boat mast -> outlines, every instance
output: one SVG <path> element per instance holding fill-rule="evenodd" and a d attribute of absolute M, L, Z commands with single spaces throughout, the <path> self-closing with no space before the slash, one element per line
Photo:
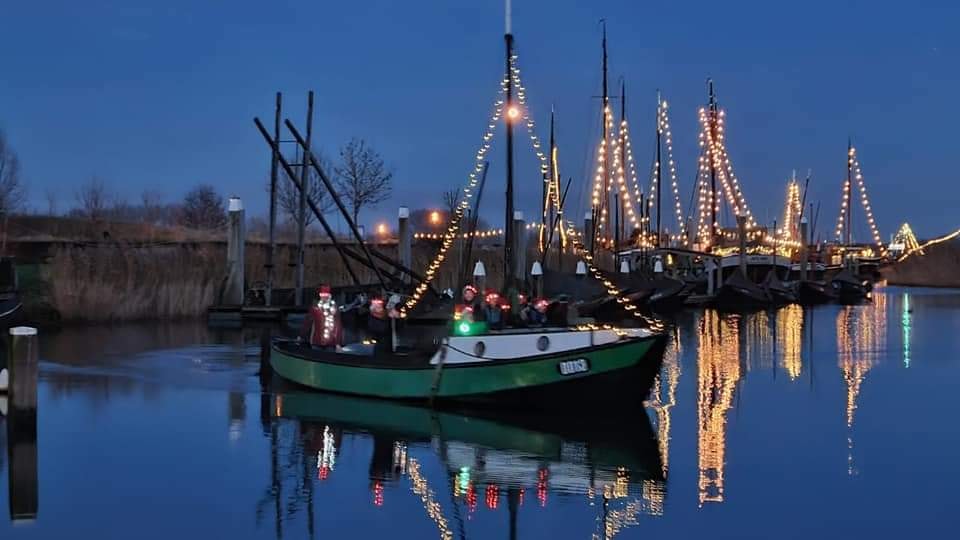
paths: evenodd
<path fill-rule="evenodd" d="M 718 205 L 716 179 L 716 170 L 714 162 L 711 155 L 710 159 L 711 195 L 710 202 L 711 206 L 710 211 L 711 219 L 710 234 L 710 244 L 713 245 L 717 235 L 717 209 Z M 707 79 L 708 84 L 709 104 L 709 128 L 711 131 L 711 139 L 717 141 L 716 125 L 717 105 L 715 98 L 713 83 L 712 79 Z M 710 151 L 708 147 L 707 151 Z"/>
<path fill-rule="evenodd" d="M 505 54 L 506 116 L 506 200 L 504 232 L 504 289 L 510 289 L 509 285 L 513 285 L 514 270 L 513 265 L 514 254 L 513 245 L 515 231 L 513 229 L 514 215 L 513 180 L 513 119 L 518 114 L 514 106 L 512 96 L 512 76 L 511 63 L 513 44 L 513 37 L 511 31 L 511 0 L 505 0 Z"/>
<path fill-rule="evenodd" d="M 607 48 L 605 20 L 601 18 L 602 32 L 602 98 L 601 109 L 602 143 L 601 147 L 604 151 L 603 161 L 602 198 L 598 197 L 599 207 L 594 209 L 594 226 L 592 248 L 595 252 L 596 241 L 598 232 L 603 233 L 606 229 L 605 215 L 609 197 L 609 168 L 608 157 L 609 153 L 606 149 L 608 145 L 607 120 L 608 94 L 607 59 Z M 601 230 L 600 226 L 601 221 L 604 225 Z"/>
<path fill-rule="evenodd" d="M 849 246 L 852 244 L 852 215 L 854 206 L 853 202 L 852 181 L 852 165 L 853 161 L 852 152 L 852 141 L 848 136 L 847 163 L 847 175 L 845 187 L 845 191 L 847 196 L 846 233 L 846 245 Z"/>
<path fill-rule="evenodd" d="M 661 130 L 660 117 L 661 97 L 658 89 L 657 96 L 657 116 L 655 169 L 656 209 L 657 213 L 656 228 L 657 233 L 655 246 L 660 248 L 661 230 L 661 191 L 662 193 L 661 178 L 662 169 L 661 160 Z"/>
<path fill-rule="evenodd" d="M 614 197 L 616 204 L 617 213 L 616 211 L 615 251 L 618 255 L 621 240 L 624 233 L 623 228 L 625 218 L 622 214 L 622 207 L 625 202 L 622 190 L 617 186 Z M 623 136 L 623 128 L 621 123 L 620 134 L 621 140 L 619 146 L 620 152 L 619 159 L 620 167 L 626 171 L 626 140 Z M 625 81 L 621 78 L 621 89 L 620 104 L 621 122 L 626 121 L 625 104 Z M 619 259 L 614 270 L 619 272 Z M 618 178 L 625 175 L 617 171 Z"/>
<path fill-rule="evenodd" d="M 547 156 L 547 175 L 543 180 L 543 211 L 540 216 L 540 245 L 543 246 L 543 254 L 541 258 L 546 261 L 552 243 L 553 235 L 548 233 L 547 227 L 553 225 L 554 216 L 557 210 L 550 202 L 551 194 L 554 188 L 553 180 L 557 173 L 553 167 L 553 150 L 556 143 L 553 134 L 553 121 L 554 113 L 552 105 L 550 111 L 550 150 Z M 557 200 L 561 197 L 557 193 Z M 544 242 L 548 237 L 550 241 Z"/>

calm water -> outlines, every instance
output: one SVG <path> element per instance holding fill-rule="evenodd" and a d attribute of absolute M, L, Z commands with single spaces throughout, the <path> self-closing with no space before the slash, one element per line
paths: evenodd
<path fill-rule="evenodd" d="M 683 315 L 647 409 L 591 422 L 573 421 L 563 411 L 551 419 L 521 413 L 493 419 L 474 414 L 433 413 L 419 408 L 283 390 L 264 393 L 258 376 L 259 340 L 257 330 L 210 330 L 198 324 L 73 329 L 42 335 L 37 441 L 10 441 L 0 428 L 0 445 L 17 447 L 0 455 L 0 538 L 556 538 L 877 538 L 953 536 L 960 449 L 957 397 L 960 386 L 960 292 L 886 289 L 869 306 L 796 308 L 740 316 L 698 312 Z M 8 519 L 9 507 L 37 517 L 27 522 Z M 37 477 L 30 474 L 35 451 Z"/>

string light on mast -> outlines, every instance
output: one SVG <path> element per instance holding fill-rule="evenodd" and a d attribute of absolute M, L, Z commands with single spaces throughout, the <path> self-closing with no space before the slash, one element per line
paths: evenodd
<path fill-rule="evenodd" d="M 778 235 L 784 240 L 796 240 L 798 237 L 798 222 L 801 211 L 801 205 L 800 188 L 798 183 L 794 177 L 788 184 L 787 195 L 784 208 L 783 226 Z"/>
<path fill-rule="evenodd" d="M 405 318 L 410 310 L 415 307 L 429 287 L 452 244 L 457 235 L 461 220 L 470 204 L 481 175 L 486 157 L 489 152 L 495 129 L 504 111 L 505 102 L 503 98 L 510 82 L 505 76 L 501 81 L 497 99 L 481 143 L 475 155 L 475 163 L 472 171 L 468 176 L 467 186 L 463 189 L 464 197 L 457 206 L 444 233 L 440 248 L 427 267 L 424 275 L 425 279 L 417 285 L 412 294 L 400 308 L 400 317 Z"/>
<path fill-rule="evenodd" d="M 887 248 L 883 245 L 868 196 L 860 164 L 857 156 L 855 147 L 850 146 L 848 153 L 848 166 L 853 176 L 844 182 L 843 195 L 840 214 L 835 233 L 837 240 L 841 239 L 844 228 L 845 219 L 851 210 L 852 201 L 853 181 L 857 183 L 861 204 L 865 211 L 872 238 L 875 245 L 879 246 L 880 254 L 885 255 Z M 847 226 L 852 227 L 852 223 Z"/>
<path fill-rule="evenodd" d="M 680 239 L 684 246 L 688 244 L 686 224 L 683 218 L 676 163 L 673 156 L 672 133 L 668 113 L 668 104 L 666 100 L 660 100 L 658 108 L 658 128 L 664 139 L 667 152 L 667 162 L 674 199 L 675 213 L 677 221 L 679 233 L 674 239 Z"/>

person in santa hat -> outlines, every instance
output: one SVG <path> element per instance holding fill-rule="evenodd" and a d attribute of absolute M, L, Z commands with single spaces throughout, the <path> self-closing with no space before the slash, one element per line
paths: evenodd
<path fill-rule="evenodd" d="M 304 321 L 302 336 L 313 346 L 325 348 L 334 347 L 338 349 L 342 346 L 343 332 L 339 309 L 331 293 L 330 285 L 321 285 L 317 292 L 318 296 L 317 302 L 313 305 Z"/>
<path fill-rule="evenodd" d="M 455 316 L 468 322 L 476 322 L 485 320 L 485 315 L 482 304 L 478 297 L 478 290 L 474 285 L 468 284 L 463 289 L 462 297 L 463 303 L 455 306 Z"/>

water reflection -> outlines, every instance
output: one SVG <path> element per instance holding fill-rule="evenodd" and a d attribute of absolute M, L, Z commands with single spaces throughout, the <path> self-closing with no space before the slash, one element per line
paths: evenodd
<path fill-rule="evenodd" d="M 20 518 L 38 515 L 33 537 L 67 537 L 75 527 L 81 536 L 102 537 L 157 522 L 155 537 L 177 536 L 164 524 L 179 521 L 215 527 L 235 538 L 385 537 L 540 537 L 638 538 L 675 530 L 676 536 L 852 536 L 890 532 L 871 521 L 873 515 L 918 517 L 910 525 L 935 523 L 959 478 L 948 460 L 959 450 L 949 395 L 960 381 L 955 359 L 960 348 L 960 295 L 948 292 L 879 290 L 871 303 L 855 306 L 786 307 L 747 315 L 691 311 L 681 315 L 643 411 L 620 411 L 608 418 L 580 418 L 570 413 L 580 396 L 551 416 L 477 411 L 434 411 L 414 406 L 308 393 L 256 378 L 258 333 L 190 328 L 145 329 L 65 330 L 43 342 L 39 400 L 40 438 L 8 435 L 8 419 L 0 424 L 0 505 Z M 921 477 L 920 497 L 889 502 L 883 489 L 913 490 Z M 818 519 L 791 523 L 792 510 L 806 503 Z M 110 479 L 81 498 L 73 496 L 91 478 Z M 908 394 L 925 414 L 899 408 L 896 399 Z M 139 488 L 161 504 L 152 507 L 130 498 Z M 96 508 L 115 508 L 109 524 L 96 517 Z M 0 515 L 0 536 L 6 538 L 10 523 Z M 905 458 L 912 467 L 896 467 Z"/>
<path fill-rule="evenodd" d="M 724 502 L 724 471 L 726 460 L 726 414 L 733 405 L 736 387 L 744 371 L 740 350 L 740 329 L 742 317 L 736 314 L 721 315 L 714 310 L 707 310 L 702 316 L 699 326 L 699 346 L 697 350 L 698 385 L 697 403 L 698 421 L 698 492 L 700 505 L 709 502 Z"/>
<path fill-rule="evenodd" d="M 780 309 L 776 314 L 776 324 L 780 356 L 780 365 L 791 381 L 799 379 L 803 372 L 802 349 L 804 326 L 804 309 L 798 305 L 790 305 Z"/>
<path fill-rule="evenodd" d="M 657 433 L 657 437 L 662 464 L 662 472 L 665 479 L 668 475 L 669 463 L 671 428 L 671 410 L 677 403 L 677 389 L 682 371 L 680 360 L 680 355 L 682 351 L 679 328 L 675 328 L 673 338 L 665 349 L 661 373 L 655 378 L 648 401 L 644 405 L 655 414 L 653 418 Z"/>
<path fill-rule="evenodd" d="M 554 498 L 585 498 L 599 509 L 594 537 L 607 539 L 636 524 L 639 515 L 662 515 L 665 485 L 657 438 L 642 411 L 623 417 L 570 419 L 521 413 L 492 415 L 481 411 L 438 411 L 411 405 L 349 397 L 292 391 L 277 393 L 268 405 L 271 416 L 271 455 L 272 485 L 257 510 L 258 520 L 273 500 L 276 535 L 283 535 L 283 522 L 291 514 L 312 507 L 304 497 L 312 493 L 313 483 L 329 481 L 337 472 L 338 451 L 349 441 L 367 440 L 372 448 L 367 477 L 371 504 L 376 507 L 389 506 L 386 493 L 388 487 L 406 484 L 435 525 L 439 538 L 463 537 L 464 520 L 469 521 L 481 505 L 488 511 L 507 511 L 514 531 L 517 510 L 525 505 L 547 510 Z M 429 478 L 422 453 L 424 447 L 440 462 L 442 476 Z M 450 501 L 441 500 L 447 491 Z M 291 482 L 297 489 L 284 488 Z"/>
<path fill-rule="evenodd" d="M 847 474 L 852 476 L 858 473 L 854 460 L 854 445 L 853 430 L 858 398 L 867 373 L 873 368 L 885 348 L 887 319 L 886 305 L 887 299 L 886 294 L 875 295 L 872 303 L 864 305 L 842 307 L 836 318 L 836 330 L 838 361 L 847 390 L 846 403 L 847 446 L 848 451 Z"/>

